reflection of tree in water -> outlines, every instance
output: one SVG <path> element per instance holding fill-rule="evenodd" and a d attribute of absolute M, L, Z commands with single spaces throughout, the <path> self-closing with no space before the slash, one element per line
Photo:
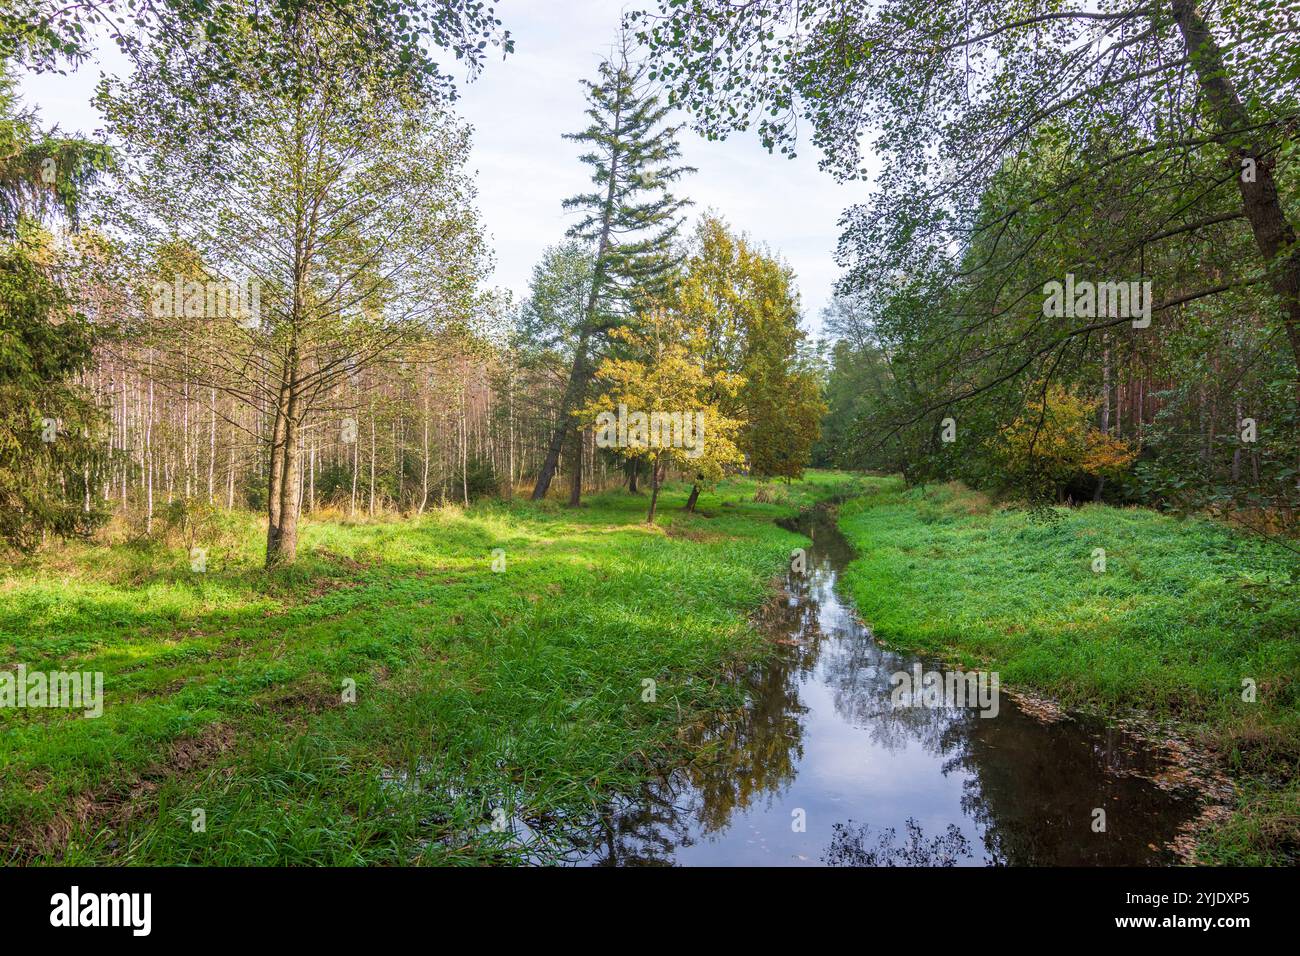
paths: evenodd
<path fill-rule="evenodd" d="M 832 555 L 831 561 L 823 562 L 813 580 L 813 602 L 829 621 L 830 638 L 826 640 L 818 662 L 824 683 L 831 688 L 835 710 L 851 725 L 867 732 L 876 746 L 893 754 L 916 742 L 930 755 L 943 756 L 954 748 L 964 749 L 962 728 L 972 715 L 970 708 L 893 707 L 891 677 L 897 672 L 911 670 L 916 658 L 891 651 L 878 644 L 836 590 L 837 569 L 852 560 L 853 552 L 842 539 L 835 543 L 823 541 L 824 553 Z M 939 665 L 926 662 L 926 670 L 939 669 Z"/>
<path fill-rule="evenodd" d="M 965 723 L 974 712 L 968 708 L 940 708 L 913 706 L 893 706 L 891 676 L 896 672 L 910 670 L 913 659 L 883 649 L 862 630 L 828 643 L 820 662 L 824 681 L 831 688 L 834 707 L 849 723 L 868 734 L 874 744 L 892 754 L 916 742 L 929 754 L 942 756 L 955 746 L 961 746 L 962 733 L 955 728 Z"/>
<path fill-rule="evenodd" d="M 921 825 L 914 818 L 907 818 L 905 842 L 899 845 L 895 828 L 891 827 L 876 831 L 873 839 L 871 825 L 853 826 L 852 821 L 834 824 L 834 836 L 821 860 L 829 865 L 871 867 L 887 866 L 950 867 L 973 855 L 970 842 L 956 825 L 950 823 L 943 833 L 926 842 Z"/>
<path fill-rule="evenodd" d="M 809 582 L 791 579 L 789 599 L 769 605 L 759 626 L 768 632 L 794 639 L 776 657 L 751 666 L 741 679 L 747 690 L 745 705 L 701 728 L 691 744 L 702 756 L 696 762 L 662 782 L 646 786 L 640 796 L 621 805 L 588 836 L 602 864 L 671 862 L 674 848 L 692 844 L 693 836 L 725 830 L 734 814 L 762 798 L 774 799 L 788 788 L 795 775 L 795 767 L 802 755 L 803 715 L 806 711 L 799 697 L 800 680 L 815 666 L 824 636 L 818 627 L 818 606 L 809 596 Z"/>
<path fill-rule="evenodd" d="M 579 836 L 579 858 L 604 866 L 649 865 L 671 865 L 676 848 L 691 845 L 691 815 L 688 807 L 676 805 L 677 788 L 682 782 L 671 780 L 645 786 L 637 798 L 620 801 L 618 806 L 603 814 L 593 822 L 584 840 Z"/>
<path fill-rule="evenodd" d="M 1154 758 L 1124 733 L 1113 728 L 1083 726 L 1078 720 L 1045 726 L 1006 700 L 998 718 L 974 721 L 966 737 L 967 747 L 962 763 L 969 776 L 962 800 L 963 810 L 983 828 L 985 845 L 992 860 L 1013 865 L 1129 865 L 1168 862 L 1159 848 L 1175 836 L 1178 826 L 1190 815 L 1190 802 L 1154 787 L 1131 771 L 1154 769 Z M 1106 832 L 1098 833 L 1091 830 L 1095 808 L 1106 809 Z"/>
<path fill-rule="evenodd" d="M 751 680 L 751 697 L 734 719 L 717 729 L 709 743 L 706 758 L 692 765 L 688 772 L 694 791 L 695 814 L 703 833 L 710 833 L 724 828 L 735 811 L 745 808 L 762 796 L 771 798 L 785 790 L 795 775 L 795 766 L 802 755 L 803 707 L 799 699 L 796 675 L 801 667 L 802 652 L 783 660 L 772 662 Z"/>
<path fill-rule="evenodd" d="M 1119 774 L 1132 762 L 1131 753 L 1113 734 L 1100 734 L 1071 723 L 1044 727 L 1003 696 L 997 718 L 983 718 L 975 708 L 893 707 L 891 674 L 910 669 L 915 658 L 881 648 L 834 592 L 836 570 L 847 558 L 826 554 L 836 545 L 819 534 L 820 559 L 806 576 L 788 578 L 789 599 L 768 607 L 762 627 L 785 640 L 782 655 L 736 676 L 749 690 L 746 705 L 700 729 L 693 748 L 701 755 L 697 762 L 568 831 L 579 834 L 585 858 L 619 864 L 672 862 L 676 851 L 704 835 L 725 831 L 736 812 L 779 796 L 789 788 L 803 754 L 805 708 L 800 697 L 802 683 L 817 669 L 817 679 L 829 688 L 836 712 L 890 754 L 915 745 L 938 761 L 943 775 L 958 774 L 963 782 L 962 811 L 977 824 L 990 862 L 1019 864 L 1159 862 L 1146 841 L 1174 828 L 1185 816 L 1168 811 L 1169 798 L 1154 788 Z M 896 831 L 838 825 L 824 861 L 836 865 L 953 865 L 978 851 L 956 825 L 927 842 L 913 819 L 900 843 Z M 1108 809 L 1109 835 L 1092 835 L 1089 826 L 1094 806 Z"/>
<path fill-rule="evenodd" d="M 624 802 L 588 836 L 602 864 L 645 864 L 671 862 L 674 849 L 694 842 L 692 835 L 709 834 L 726 828 L 733 814 L 765 796 L 771 799 L 788 788 L 802 753 L 802 707 L 798 694 L 798 675 L 810 666 L 816 652 L 803 646 L 753 669 L 746 681 L 751 692 L 744 706 L 702 729 L 694 746 L 704 755 L 689 767 L 644 788 L 638 798 Z"/>
<path fill-rule="evenodd" d="M 868 733 L 875 744 L 893 753 L 915 743 L 942 760 L 943 775 L 959 774 L 963 781 L 962 811 L 979 826 L 990 862 L 1025 865 L 1160 862 L 1160 855 L 1147 845 L 1167 842 L 1185 817 L 1179 801 L 1131 776 L 1127 771 L 1146 762 L 1122 734 L 1102 728 L 1085 728 L 1074 722 L 1046 726 L 1023 712 L 1007 696 L 1001 696 L 998 717 L 983 718 L 975 708 L 892 707 L 890 677 L 895 671 L 910 670 L 914 659 L 881 648 L 856 621 L 836 629 L 844 636 L 826 643 L 820 663 L 822 677 L 831 689 L 837 713 Z M 1099 806 L 1108 809 L 1107 834 L 1091 832 L 1092 811 Z M 926 670 L 942 668 L 927 662 Z"/>
<path fill-rule="evenodd" d="M 788 788 L 795 775 L 795 766 L 802 757 L 803 715 L 806 711 L 800 699 L 800 683 L 816 665 L 826 637 L 819 625 L 818 587 L 826 584 L 830 569 L 822 563 L 803 578 L 792 575 L 788 581 L 789 599 L 768 606 L 759 627 L 788 641 L 781 653 L 751 668 L 744 679 L 748 701 L 737 713 L 726 716 L 704 730 L 696 742 L 696 750 L 707 755 L 685 771 L 690 784 L 681 795 L 688 809 L 704 835 L 725 829 L 735 811 L 746 809 L 761 798 L 775 799 Z"/>

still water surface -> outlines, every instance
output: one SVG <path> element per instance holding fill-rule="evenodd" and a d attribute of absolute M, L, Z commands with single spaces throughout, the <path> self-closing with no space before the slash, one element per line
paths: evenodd
<path fill-rule="evenodd" d="M 1174 862 L 1165 846 L 1196 809 L 1192 794 L 1166 792 L 1145 779 L 1164 767 L 1161 759 L 1123 732 L 1080 717 L 1048 723 L 1027 713 L 1003 693 L 995 717 L 982 717 L 976 708 L 892 707 L 890 676 L 921 662 L 925 670 L 941 670 L 939 663 L 881 647 L 836 585 L 853 552 L 829 515 L 817 510 L 791 527 L 812 538 L 806 572 L 787 575 L 787 597 L 768 622 L 783 651 L 742 677 L 750 697 L 747 707 L 703 730 L 700 743 L 724 756 L 678 772 L 616 802 L 594 825 L 586 826 L 566 861 L 589 865 L 1148 865 Z M 1105 833 L 1092 829 L 1096 808 L 1106 810 Z"/>

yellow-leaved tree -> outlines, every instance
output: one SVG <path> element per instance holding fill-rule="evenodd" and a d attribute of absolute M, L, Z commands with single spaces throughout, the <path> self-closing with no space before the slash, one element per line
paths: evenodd
<path fill-rule="evenodd" d="M 581 423 L 594 425 L 597 445 L 628 459 L 647 457 L 651 460 L 652 493 L 646 521 L 653 524 L 659 490 L 668 466 L 674 464 L 713 483 L 744 461 L 735 441 L 743 423 L 724 414 L 723 407 L 744 383 L 742 377 L 707 367 L 703 359 L 708 343 L 704 330 L 679 311 L 656 306 L 643 314 L 637 323 L 611 331 L 611 336 L 622 345 L 621 354 L 604 358 L 594 374 L 598 394 L 575 412 Z"/>
<path fill-rule="evenodd" d="M 674 306 L 688 315 L 691 323 L 705 330 L 708 344 L 702 358 L 707 369 L 730 372 L 743 377 L 743 386 L 720 406 L 723 413 L 744 422 L 737 441 L 753 476 L 799 478 L 808 462 L 827 408 L 805 350 L 806 335 L 799 326 L 800 306 L 792 269 L 776 255 L 742 234 L 735 233 L 716 213 L 703 216 L 690 243 L 686 266 L 674 291 Z M 700 488 L 697 483 L 686 508 L 691 511 Z"/>
<path fill-rule="evenodd" d="M 1049 491 L 1058 500 L 1062 490 L 1072 479 L 1082 475 L 1097 477 L 1114 477 L 1132 463 L 1138 452 L 1124 440 L 1110 435 L 1092 424 L 1099 402 L 1086 399 L 1059 385 L 1050 383 L 1045 387 L 1034 387 L 1034 396 L 1020 416 L 999 431 L 995 446 L 1009 477 L 1020 486 L 1032 490 Z"/>

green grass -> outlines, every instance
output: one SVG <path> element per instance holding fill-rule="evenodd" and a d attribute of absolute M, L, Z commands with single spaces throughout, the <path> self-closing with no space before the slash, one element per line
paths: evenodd
<path fill-rule="evenodd" d="M 682 732 L 707 713 L 739 704 L 729 670 L 766 649 L 746 621 L 799 539 L 774 521 L 851 488 L 866 496 L 841 507 L 841 525 L 861 554 L 845 577 L 864 618 L 887 641 L 998 670 L 1003 680 L 1112 713 L 1140 710 L 1190 726 L 1220 752 L 1240 786 L 1238 811 L 1201 841 L 1201 859 L 1233 865 L 1293 861 L 1300 822 L 1297 684 L 1300 624 L 1292 555 L 1208 521 L 1176 521 L 1147 511 L 1085 506 L 1045 525 L 954 485 L 905 491 L 897 481 L 815 472 L 793 485 L 735 480 L 702 497 L 698 517 L 680 512 L 686 489 L 669 487 L 655 528 L 643 524 L 647 497 L 607 492 L 575 512 L 549 503 L 493 502 L 406 519 L 307 521 L 298 564 L 268 576 L 260 569 L 261 523 L 250 515 L 224 515 L 198 543 L 209 547 L 208 571 L 192 572 L 182 543 L 71 545 L 0 570 L 0 668 L 100 670 L 105 673 L 105 716 L 91 721 L 62 711 L 0 709 L 0 840 L 5 862 L 165 864 L 504 863 L 545 854 L 543 841 L 524 846 L 487 826 L 498 807 L 543 833 L 581 830 L 605 799 L 690 755 Z M 1258 684 L 1257 703 L 1240 700 L 1245 676 Z M 1097 547 L 1107 550 L 1104 575 L 1090 568 Z M 656 702 L 642 701 L 644 679 L 656 680 Z M 342 702 L 344 680 L 356 681 L 356 703 Z M 490 569 L 495 548 L 505 550 L 505 572 Z M 190 826 L 199 808 L 207 815 L 205 833 Z"/>
<path fill-rule="evenodd" d="M 1036 521 L 1024 510 L 991 507 L 987 499 L 956 484 L 907 490 L 893 480 L 841 509 L 840 525 L 860 553 L 845 579 L 863 617 L 881 638 L 899 646 L 930 652 L 963 665 L 998 670 L 1004 683 L 1041 689 L 1071 705 L 1087 705 L 1112 714 L 1136 710 L 1181 722 L 1219 752 L 1241 787 L 1239 806 L 1228 824 L 1204 835 L 1199 852 L 1204 861 L 1231 864 L 1295 862 L 1300 836 L 1300 683 L 1300 600 L 1294 553 L 1208 520 L 1180 520 L 1147 510 L 1096 505 L 1058 510 L 1055 522 Z M 1258 687 L 1254 704 L 1242 700 L 1244 678 Z M 1092 570 L 1096 548 L 1105 550 L 1105 573 Z"/>
<path fill-rule="evenodd" d="M 800 483 L 764 487 L 739 479 L 701 497 L 702 515 L 684 515 L 685 488 L 668 488 L 655 527 L 643 523 L 647 498 L 615 491 L 594 497 L 577 512 L 545 503 L 489 503 L 401 520 L 305 522 L 297 564 L 268 576 L 260 568 L 261 522 L 232 514 L 208 535 L 208 571 L 192 572 L 184 545 L 74 545 L 0 571 L 0 669 L 103 671 L 106 711 L 98 720 L 53 710 L 0 708 L 0 840 L 5 862 L 168 864 L 332 864 L 509 861 L 534 852 L 485 827 L 497 807 L 528 822 L 582 822 L 604 799 L 685 755 L 679 733 L 709 710 L 738 704 L 726 668 L 764 650 L 747 621 L 798 538 L 773 522 L 845 487 L 846 476 L 816 472 Z M 646 679 L 657 682 L 655 703 L 642 701 Z M 496 548 L 505 549 L 506 569 L 491 570 Z M 356 682 L 356 703 L 343 703 L 342 687 Z M 196 809 L 207 815 L 203 833 L 192 829 Z"/>

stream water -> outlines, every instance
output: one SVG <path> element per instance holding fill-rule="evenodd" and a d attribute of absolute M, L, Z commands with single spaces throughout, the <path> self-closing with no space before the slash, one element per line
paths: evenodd
<path fill-rule="evenodd" d="M 896 672 L 943 670 L 939 663 L 881 647 L 836 584 L 854 553 L 829 514 L 818 510 L 791 526 L 812 539 L 805 573 L 789 572 L 785 598 L 766 621 L 782 651 L 741 677 L 748 693 L 748 706 L 699 731 L 701 752 L 717 753 L 619 800 L 583 835 L 568 861 L 588 865 L 1145 865 L 1175 862 L 1166 845 L 1197 809 L 1193 794 L 1162 789 L 1150 780 L 1165 769 L 1164 759 L 1121 730 L 1077 716 L 1050 722 L 1032 715 L 1000 692 L 995 717 L 969 706 L 898 706 L 891 698 Z M 1103 833 L 1097 830 L 1098 810 L 1105 810 Z"/>

